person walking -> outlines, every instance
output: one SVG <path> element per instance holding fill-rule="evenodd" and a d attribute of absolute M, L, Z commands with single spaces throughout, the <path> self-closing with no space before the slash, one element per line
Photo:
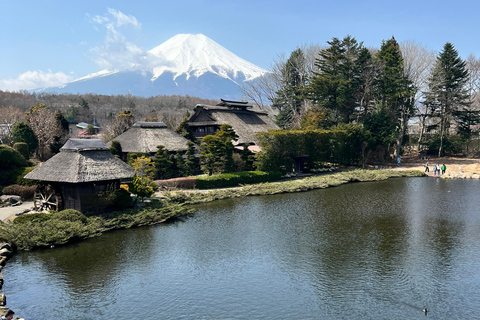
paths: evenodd
<path fill-rule="evenodd" d="M 427 160 L 425 167 L 425 172 L 429 172 L 429 164 Z"/>
<path fill-rule="evenodd" d="M 442 175 L 445 174 L 446 169 L 446 165 L 444 164 L 442 164 L 441 169 Z"/>
<path fill-rule="evenodd" d="M 436 164 L 437 171 L 437 175 L 440 176 L 441 172 L 441 168 L 439 164 Z"/>

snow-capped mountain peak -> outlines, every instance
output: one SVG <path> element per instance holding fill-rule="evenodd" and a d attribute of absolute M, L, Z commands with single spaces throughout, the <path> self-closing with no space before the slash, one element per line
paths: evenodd
<path fill-rule="evenodd" d="M 125 60 L 114 68 L 102 70 L 72 81 L 60 87 L 35 90 L 63 93 L 129 94 L 142 96 L 167 95 L 187 95 L 208 98 L 223 98 L 236 100 L 240 98 L 239 84 L 244 81 L 248 81 L 264 75 L 267 71 L 239 57 L 203 34 L 179 34 L 149 51 L 142 51 L 138 57 L 125 57 L 133 60 L 129 63 Z"/>
<path fill-rule="evenodd" d="M 267 72 L 267 71 L 239 57 L 203 34 L 178 34 L 148 52 L 152 55 L 166 59 L 170 65 L 155 66 L 152 71 L 153 75 L 152 82 L 164 73 L 168 71 L 174 73 L 174 79 L 185 73 L 188 79 L 192 76 L 198 77 L 209 72 L 234 81 L 240 72 L 245 76 L 245 81 L 261 76 Z"/>

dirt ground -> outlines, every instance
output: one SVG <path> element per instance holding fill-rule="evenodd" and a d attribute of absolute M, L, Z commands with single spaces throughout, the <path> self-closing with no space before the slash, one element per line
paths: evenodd
<path fill-rule="evenodd" d="M 480 159 L 474 158 L 452 157 L 443 157 L 439 158 L 435 157 L 429 157 L 428 160 L 429 172 L 425 173 L 433 177 L 433 167 L 436 163 L 440 165 L 445 164 L 446 166 L 446 173 L 440 177 L 445 178 L 451 178 L 474 179 L 480 179 Z M 421 159 L 415 154 L 408 155 L 401 156 L 401 164 L 398 168 L 398 170 L 407 169 L 416 169 L 425 171 L 427 160 Z"/>

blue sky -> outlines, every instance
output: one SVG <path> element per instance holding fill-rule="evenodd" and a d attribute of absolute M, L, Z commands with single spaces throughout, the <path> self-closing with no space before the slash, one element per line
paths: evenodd
<path fill-rule="evenodd" d="M 103 69 L 126 63 L 135 55 L 150 50 L 179 33 L 202 33 L 242 58 L 266 69 L 281 52 L 288 54 L 298 46 L 308 43 L 322 44 L 334 37 L 342 38 L 349 34 L 367 46 L 380 47 L 382 40 L 394 36 L 398 41 L 411 40 L 439 52 L 447 40 L 453 43 L 464 59 L 470 54 L 480 56 L 480 18 L 480 2 L 460 0 L 454 1 L 426 1 L 418 0 L 390 1 L 386 0 L 358 1 L 339 0 L 335 1 L 280 0 L 274 1 L 249 0 L 235 1 L 222 0 L 206 1 L 185 0 L 169 1 L 117 0 L 113 1 L 91 0 L 74 1 L 62 0 L 41 1 L 0 0 L 0 90 L 16 90 L 37 88 L 75 79 Z"/>

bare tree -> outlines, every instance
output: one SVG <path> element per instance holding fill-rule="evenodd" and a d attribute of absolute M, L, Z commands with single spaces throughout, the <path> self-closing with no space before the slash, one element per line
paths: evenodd
<path fill-rule="evenodd" d="M 18 122 L 24 120 L 25 114 L 20 110 L 11 106 L 4 107 L 0 107 L 0 143 L 5 144 L 12 145 L 12 127 Z"/>
<path fill-rule="evenodd" d="M 430 71 L 434 64 L 436 59 L 436 52 L 427 48 L 426 46 L 419 44 L 413 41 L 408 40 L 400 43 L 401 52 L 404 63 L 404 72 L 407 77 L 412 83 L 414 87 L 415 93 L 413 97 L 416 100 L 411 102 L 414 107 L 417 118 L 418 116 L 420 129 L 417 144 L 417 148 L 419 148 L 426 128 L 427 119 L 430 115 L 428 107 L 420 102 L 424 97 L 424 93 L 428 87 L 428 79 L 430 75 Z"/>
<path fill-rule="evenodd" d="M 26 117 L 28 122 L 30 126 L 34 132 L 38 140 L 38 147 L 36 150 L 36 156 L 39 160 L 44 161 L 51 157 L 52 153 L 50 149 L 50 144 L 54 143 L 54 137 L 60 135 L 58 126 L 57 125 L 54 114 L 52 111 L 43 104 L 39 104 L 31 108 Z"/>
<path fill-rule="evenodd" d="M 245 82 L 240 86 L 240 90 L 247 100 L 251 101 L 256 104 L 262 109 L 266 109 L 266 105 L 273 103 L 285 82 L 285 76 L 284 72 L 287 61 L 290 58 L 284 53 L 280 53 L 272 62 L 269 67 L 269 73 L 250 81 Z M 296 64 L 302 67 L 299 68 L 300 77 L 306 82 L 310 79 L 316 70 L 315 60 L 322 47 L 317 44 L 303 44 L 296 49 L 302 49 L 303 55 L 303 61 Z"/>

